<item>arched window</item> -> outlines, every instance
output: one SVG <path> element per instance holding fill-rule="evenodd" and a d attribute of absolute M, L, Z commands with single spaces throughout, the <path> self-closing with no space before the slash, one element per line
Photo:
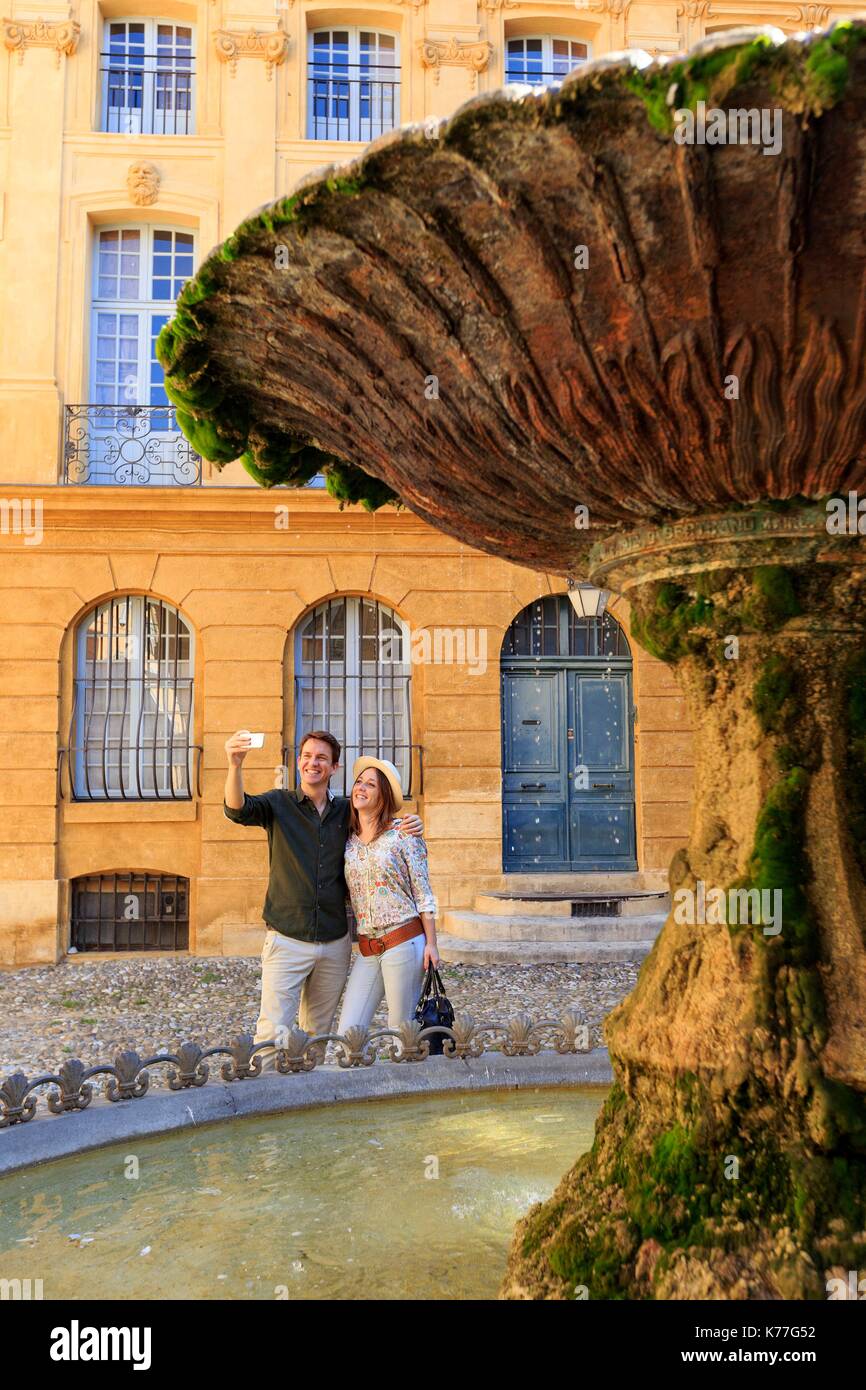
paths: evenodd
<path fill-rule="evenodd" d="M 400 119 L 400 77 L 399 40 L 395 34 L 353 27 L 311 30 L 308 37 L 307 132 L 309 139 L 369 141 L 398 124 Z"/>
<path fill-rule="evenodd" d="M 192 230 L 147 224 L 99 228 L 95 235 L 91 329 L 89 404 L 66 406 L 65 480 L 90 484 L 185 485 L 201 482 L 201 460 L 178 430 L 175 411 L 167 399 L 163 372 L 155 353 L 156 338 L 173 313 L 175 299 L 193 270 L 195 243 Z"/>
<path fill-rule="evenodd" d="M 601 618 L 580 618 L 566 595 L 548 595 L 529 605 L 517 615 L 506 632 L 502 648 L 502 659 L 521 657 L 600 658 L 629 657 L 630 653 L 625 634 L 613 616 L 606 611 Z"/>
<path fill-rule="evenodd" d="M 74 799 L 90 800 L 192 799 L 194 662 L 193 633 L 180 613 L 167 602 L 144 596 L 125 595 L 103 602 L 82 620 L 76 632 L 74 690 L 69 739 L 69 758 Z"/>
<path fill-rule="evenodd" d="M 103 47 L 100 57 L 101 99 L 100 130 L 107 132 L 167 135 L 194 133 L 194 27 L 167 20 L 140 17 L 105 21 Z"/>
<path fill-rule="evenodd" d="M 343 795 L 350 783 L 353 760 L 364 753 L 393 761 L 400 772 L 404 790 L 409 793 L 411 778 L 411 661 L 408 625 L 391 609 L 369 598 L 339 597 L 324 602 L 298 624 L 295 639 L 295 752 L 304 733 L 314 728 L 333 732 L 343 746 L 342 771 L 331 781 L 332 790 Z"/>
<path fill-rule="evenodd" d="M 571 70 L 589 58 L 589 46 L 587 42 L 568 38 L 545 35 L 509 38 L 506 43 L 506 82 L 539 85 L 561 81 Z"/>

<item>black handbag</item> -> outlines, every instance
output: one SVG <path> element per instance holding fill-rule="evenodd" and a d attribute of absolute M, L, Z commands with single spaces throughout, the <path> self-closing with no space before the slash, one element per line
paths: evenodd
<path fill-rule="evenodd" d="M 438 1026 L 450 1028 L 454 1022 L 454 1010 L 446 995 L 438 971 L 431 963 L 428 967 L 420 997 L 415 1010 L 415 1020 L 424 1028 Z M 445 1036 L 438 1034 L 428 1038 L 430 1055 L 442 1055 Z"/>

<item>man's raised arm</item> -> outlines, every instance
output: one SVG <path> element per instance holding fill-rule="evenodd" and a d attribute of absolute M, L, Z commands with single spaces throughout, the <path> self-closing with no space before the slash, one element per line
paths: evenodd
<path fill-rule="evenodd" d="M 244 793 L 242 775 L 242 767 L 244 759 L 251 746 L 250 737 L 247 731 L 238 731 L 225 742 L 225 749 L 228 760 L 228 769 L 225 786 L 224 799 L 225 805 L 231 809 L 238 810 L 242 809 L 244 802 Z"/>

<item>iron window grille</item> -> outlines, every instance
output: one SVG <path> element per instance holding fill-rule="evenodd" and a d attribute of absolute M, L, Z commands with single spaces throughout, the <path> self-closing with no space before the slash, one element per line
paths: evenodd
<path fill-rule="evenodd" d="M 114 951 L 189 950 L 189 880 L 185 877 L 155 873 L 143 869 L 81 876 L 71 881 L 71 944 L 80 952 Z"/>
<path fill-rule="evenodd" d="M 527 606 L 513 620 L 506 632 L 502 648 L 502 658 L 527 657 L 531 658 L 554 657 L 558 658 L 579 657 L 604 659 L 630 657 L 630 651 L 626 637 L 620 625 L 610 613 L 606 612 L 599 618 L 583 618 L 578 616 L 566 595 L 548 595 Z"/>
<path fill-rule="evenodd" d="M 417 748 L 419 778 L 421 751 L 411 740 L 411 661 L 408 625 L 391 609 L 373 599 L 341 596 L 326 601 L 300 621 L 295 632 L 294 737 L 284 748 L 284 764 L 295 777 L 295 752 L 303 735 L 314 728 L 332 732 L 342 745 L 341 768 L 330 784 L 336 794 L 348 794 L 353 760 L 364 754 L 390 760 L 397 767 L 407 796 L 413 784 L 413 754 Z"/>
<path fill-rule="evenodd" d="M 67 757 L 72 796 L 77 800 L 190 800 L 193 795 L 193 763 L 200 778 L 201 746 L 191 743 L 194 705 L 193 633 L 174 606 L 150 597 L 126 595 L 102 603 L 80 623 L 76 636 L 74 691 L 67 749 L 62 749 L 59 770 L 61 793 L 63 758 Z"/>

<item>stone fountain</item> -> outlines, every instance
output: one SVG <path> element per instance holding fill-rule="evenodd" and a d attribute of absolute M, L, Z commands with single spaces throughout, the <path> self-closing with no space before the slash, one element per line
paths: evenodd
<path fill-rule="evenodd" d="M 300 484 L 322 468 L 334 495 L 373 508 L 396 497 L 436 527 L 513 562 L 584 578 L 628 597 L 633 638 L 677 670 L 698 736 L 692 837 L 670 865 L 674 909 L 630 996 L 607 1020 L 615 1080 L 591 1150 L 518 1228 L 503 1294 L 518 1297 L 669 1298 L 822 1298 L 833 1273 L 866 1267 L 866 206 L 866 25 L 845 24 L 789 40 L 776 30 L 735 30 L 663 64 L 632 53 L 589 64 L 547 92 L 511 88 L 477 98 L 437 128 L 406 127 L 380 139 L 351 164 L 308 177 L 292 195 L 254 214 L 210 256 L 184 291 L 157 348 L 182 427 L 199 450 L 218 464 L 239 457 L 261 485 Z M 725 143 L 680 143 L 687 113 L 724 112 Z M 752 141 L 762 116 L 778 123 L 778 148 Z"/>

